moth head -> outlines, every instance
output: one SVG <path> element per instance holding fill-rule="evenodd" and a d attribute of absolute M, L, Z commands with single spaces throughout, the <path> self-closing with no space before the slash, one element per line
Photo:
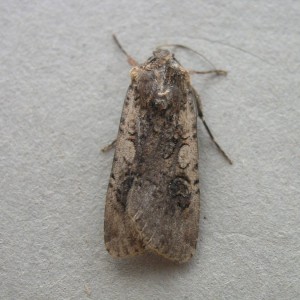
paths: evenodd
<path fill-rule="evenodd" d="M 167 61 L 171 60 L 173 57 L 172 53 L 169 50 L 165 49 L 155 49 L 157 50 L 153 51 L 153 57 L 158 61 L 162 61 L 160 62 L 165 63 Z"/>

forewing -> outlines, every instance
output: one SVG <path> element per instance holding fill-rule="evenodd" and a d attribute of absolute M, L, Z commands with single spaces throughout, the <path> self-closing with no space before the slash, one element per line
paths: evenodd
<path fill-rule="evenodd" d="M 128 194 L 133 182 L 132 171 L 132 165 L 135 155 L 134 138 L 135 134 L 136 122 L 139 113 L 135 103 L 135 94 L 134 89 L 130 86 L 127 92 L 122 113 L 117 140 L 114 159 L 106 198 L 105 215 L 104 227 L 105 237 L 105 244 L 108 251 L 113 257 L 123 257 L 136 255 L 144 252 L 145 248 L 139 233 L 136 229 L 134 224 L 126 211 Z"/>
<path fill-rule="evenodd" d="M 131 186 L 127 196 L 127 213 L 134 222 L 136 230 L 142 239 L 146 249 L 154 251 L 163 256 L 174 261 L 183 262 L 188 261 L 195 252 L 199 227 L 199 211 L 200 207 L 199 196 L 198 151 L 196 117 L 192 93 L 188 91 L 184 96 L 181 92 L 177 96 L 184 99 L 173 99 L 180 103 L 180 108 L 167 115 L 151 114 L 149 110 L 136 115 L 138 128 L 135 141 L 136 151 L 133 161 L 133 170 Z"/>

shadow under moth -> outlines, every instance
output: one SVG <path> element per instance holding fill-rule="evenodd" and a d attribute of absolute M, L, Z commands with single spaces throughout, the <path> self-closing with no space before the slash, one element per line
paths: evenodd
<path fill-rule="evenodd" d="M 189 260 L 195 252 L 198 237 L 199 225 L 200 200 L 198 162 L 197 115 L 200 117 L 208 133 L 217 147 L 231 164 L 231 161 L 215 140 L 204 119 L 199 96 L 190 83 L 190 73 L 213 73 L 224 76 L 225 71 L 217 70 L 200 72 L 186 70 L 169 50 L 163 49 L 158 49 L 154 51 L 152 56 L 143 64 L 137 64 L 134 59 L 127 54 L 114 35 L 115 41 L 128 58 L 128 62 L 134 67 L 130 70 L 131 82 L 127 92 L 123 108 L 117 140 L 112 144 L 116 147 L 106 199 L 104 226 L 105 244 L 108 251 L 113 257 L 127 257 L 141 254 L 147 251 L 151 251 L 173 261 L 181 263 Z"/>

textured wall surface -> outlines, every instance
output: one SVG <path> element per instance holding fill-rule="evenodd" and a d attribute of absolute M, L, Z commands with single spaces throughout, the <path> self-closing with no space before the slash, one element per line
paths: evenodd
<path fill-rule="evenodd" d="M 300 1 L 278 1 L 171 1 L 164 5 L 159 1 L 13 1 L 0 2 L 0 129 L 1 133 L 0 146 L 1 205 L 0 216 L 0 299 L 283 299 L 300 299 L 300 152 L 300 55 Z M 129 68 L 123 55 L 112 41 L 111 32 L 117 33 L 125 48 L 139 61 L 143 62 L 157 45 L 165 43 L 180 43 L 191 47 L 204 55 L 218 67 L 229 71 L 228 77 L 195 76 L 192 81 L 202 97 L 207 120 L 217 139 L 235 162 L 231 167 L 218 153 L 199 123 L 200 142 L 201 206 L 200 238 L 196 256 L 189 264 L 175 265 L 151 255 L 126 260 L 116 261 L 107 254 L 103 241 L 103 219 L 105 194 L 111 167 L 113 152 L 101 154 L 99 150 L 115 138 L 125 93 L 129 82 Z M 202 70 L 211 68 L 208 63 L 193 53 L 177 50 L 176 56 L 186 67 Z"/>

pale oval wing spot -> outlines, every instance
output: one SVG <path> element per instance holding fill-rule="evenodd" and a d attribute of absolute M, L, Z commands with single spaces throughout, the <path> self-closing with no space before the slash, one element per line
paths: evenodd
<path fill-rule="evenodd" d="M 133 141 L 129 140 L 125 140 L 122 146 L 122 150 L 124 159 L 129 163 L 132 163 L 134 159 L 136 151 L 135 148 Z"/>
<path fill-rule="evenodd" d="M 134 135 L 136 132 L 135 124 L 136 124 L 135 120 L 130 120 L 128 126 L 128 133 L 132 135 Z"/>
<path fill-rule="evenodd" d="M 183 169 L 187 167 L 190 161 L 189 160 L 189 156 L 190 158 L 189 153 L 190 147 L 187 145 L 183 145 L 180 150 L 179 153 L 178 160 L 180 167 L 181 168 Z"/>

